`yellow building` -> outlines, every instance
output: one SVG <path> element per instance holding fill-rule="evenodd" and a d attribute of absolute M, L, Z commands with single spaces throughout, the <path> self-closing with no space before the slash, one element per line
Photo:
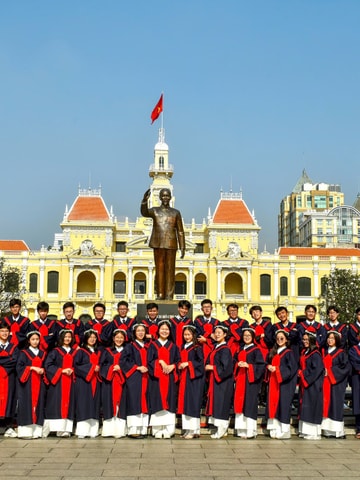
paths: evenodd
<path fill-rule="evenodd" d="M 214 315 L 221 319 L 226 319 L 226 306 L 233 301 L 239 304 L 241 316 L 249 319 L 249 307 L 254 304 L 262 304 L 264 316 L 274 317 L 274 310 L 280 304 L 288 306 L 292 320 L 303 314 L 304 306 L 309 303 L 318 304 L 323 277 L 336 267 L 359 272 L 360 250 L 355 248 L 315 248 L 281 247 L 273 254 L 258 251 L 258 238 L 260 227 L 240 194 L 231 192 L 221 194 L 214 212 L 201 224 L 185 223 L 186 253 L 184 259 L 177 258 L 175 300 L 186 298 L 192 302 L 194 315 L 200 313 L 201 299 L 210 298 L 214 301 Z M 147 246 L 152 226 L 152 220 L 140 217 L 134 222 L 118 222 L 113 212 L 109 211 L 102 198 L 100 190 L 80 190 L 71 207 L 66 209 L 61 224 L 62 233 L 55 236 L 55 242 L 52 250 L 31 251 L 23 241 L 0 241 L 0 257 L 4 257 L 7 263 L 18 267 L 22 273 L 26 293 L 25 298 L 26 310 L 31 319 L 36 318 L 36 305 L 41 299 L 50 303 L 50 313 L 61 317 L 63 303 L 70 300 L 76 303 L 76 315 L 91 313 L 93 304 L 98 301 L 104 302 L 107 308 L 106 317 L 110 319 L 115 315 L 117 302 L 122 299 L 129 301 L 132 316 L 136 314 L 137 305 L 154 300 L 154 273 L 153 251 Z M 158 194 L 161 188 L 166 187 L 173 191 L 171 180 L 173 172 L 168 156 L 169 151 L 164 139 L 164 133 L 160 129 L 159 142 L 155 145 L 154 160 L 148 173 L 152 179 L 150 205 L 159 205 Z"/>

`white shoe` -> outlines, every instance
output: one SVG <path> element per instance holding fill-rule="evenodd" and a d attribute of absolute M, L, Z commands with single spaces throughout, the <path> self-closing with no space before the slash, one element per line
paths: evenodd
<path fill-rule="evenodd" d="M 17 434 L 13 428 L 9 428 L 5 431 L 4 436 L 6 438 L 17 438 Z"/>
<path fill-rule="evenodd" d="M 313 435 L 305 435 L 303 436 L 304 440 L 320 440 L 321 438 L 321 436 Z"/>
<path fill-rule="evenodd" d="M 163 432 L 159 431 L 155 433 L 154 437 L 157 439 L 161 439 L 162 437 L 162 433 Z"/>
<path fill-rule="evenodd" d="M 274 437 L 277 439 L 290 439 L 291 437 L 291 436 L 290 432 L 285 432 L 278 434 Z"/>
<path fill-rule="evenodd" d="M 167 432 L 165 431 L 163 434 L 163 438 L 166 439 L 170 439 L 171 437 L 171 435 Z"/>

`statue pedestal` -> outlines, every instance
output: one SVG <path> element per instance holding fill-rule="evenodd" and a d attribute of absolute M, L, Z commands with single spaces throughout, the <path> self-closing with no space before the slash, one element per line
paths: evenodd
<path fill-rule="evenodd" d="M 173 317 L 178 314 L 178 300 L 160 300 L 155 302 L 159 307 L 159 319 L 169 319 Z M 146 307 L 147 303 L 153 302 L 151 301 L 142 304 L 137 304 L 137 313 L 136 317 L 138 321 L 145 318 L 147 313 Z M 192 308 L 188 312 L 188 317 L 192 318 Z"/>

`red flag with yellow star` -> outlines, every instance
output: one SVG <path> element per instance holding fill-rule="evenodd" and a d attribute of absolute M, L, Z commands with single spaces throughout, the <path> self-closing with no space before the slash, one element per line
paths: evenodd
<path fill-rule="evenodd" d="M 151 117 L 152 123 L 158 118 L 163 110 L 163 94 L 161 94 L 160 98 L 156 105 L 151 114 Z"/>

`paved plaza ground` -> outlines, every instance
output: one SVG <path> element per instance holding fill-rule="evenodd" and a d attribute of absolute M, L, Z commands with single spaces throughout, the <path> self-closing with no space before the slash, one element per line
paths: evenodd
<path fill-rule="evenodd" d="M 108 439 L 80 440 L 75 437 L 68 439 L 49 438 L 36 440 L 0 439 L 0 478 L 10 480 L 38 477 L 48 480 L 121 479 L 197 479 L 236 479 L 249 478 L 253 480 L 269 478 L 294 479 L 301 477 L 311 480 L 325 477 L 343 480 L 360 477 L 360 440 L 356 440 L 352 434 L 343 440 L 325 439 L 318 441 L 305 441 L 294 436 L 289 440 L 273 440 L 260 434 L 256 440 L 243 440 L 229 436 L 220 440 L 213 440 L 207 435 L 203 435 L 200 439 L 184 440 L 177 436 L 170 440 L 157 440 L 149 438 L 143 440 L 121 439 Z"/>

